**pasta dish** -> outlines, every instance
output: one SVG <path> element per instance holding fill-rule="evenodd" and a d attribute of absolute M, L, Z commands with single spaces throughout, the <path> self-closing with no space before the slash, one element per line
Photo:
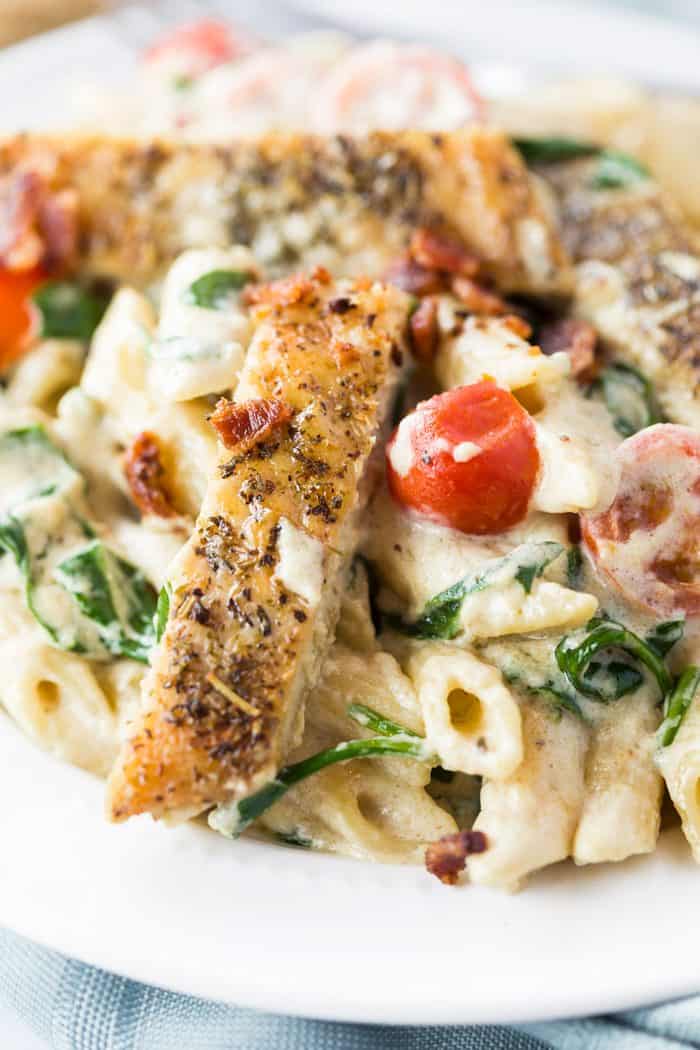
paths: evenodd
<path fill-rule="evenodd" d="M 700 268 L 692 191 L 674 193 L 646 138 L 624 143 L 651 102 L 635 99 L 584 112 L 586 93 L 566 96 L 579 121 L 574 138 L 543 95 L 499 105 L 481 99 L 460 63 L 424 48 L 313 38 L 268 48 L 207 21 L 178 31 L 148 53 L 144 74 L 153 103 L 133 137 L 20 135 L 0 143 L 0 656 L 3 710 L 42 748 L 107 780 L 107 818 L 205 819 L 214 831 L 234 839 L 249 828 L 292 846 L 336 851 L 369 861 L 422 861 L 440 880 L 516 888 L 529 873 L 571 857 L 577 865 L 617 861 L 655 850 L 667 794 L 700 862 L 700 591 L 696 526 L 700 512 Z M 309 83 L 322 77 L 324 86 L 309 111 Z"/>

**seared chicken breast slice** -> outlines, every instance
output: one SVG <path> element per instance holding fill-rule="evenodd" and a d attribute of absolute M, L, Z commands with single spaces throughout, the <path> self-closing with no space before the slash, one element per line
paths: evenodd
<path fill-rule="evenodd" d="M 109 811 L 116 821 L 144 811 L 159 817 L 174 811 L 191 811 L 250 793 L 274 776 L 289 749 L 301 739 L 305 696 L 318 680 L 321 665 L 332 643 L 347 569 L 359 541 L 363 514 L 376 471 L 373 452 L 384 426 L 401 366 L 410 299 L 395 287 L 364 281 L 333 283 L 323 271 L 310 278 L 295 277 L 253 290 L 255 330 L 234 402 L 220 402 L 212 418 L 222 439 L 218 467 L 210 481 L 194 533 L 172 566 L 168 618 L 144 684 L 143 705 L 112 773 L 108 787 Z"/>
<path fill-rule="evenodd" d="M 458 239 L 483 262 L 484 271 L 505 288 L 540 293 L 565 291 L 571 282 L 565 255 L 523 163 L 506 138 L 497 131 L 476 127 L 448 134 L 417 132 L 374 133 L 360 138 L 278 135 L 226 145 L 142 143 L 96 138 L 52 138 L 24 135 L 0 144 L 0 212 L 4 212 L 6 232 L 0 258 L 18 249 L 11 243 L 29 228 L 47 239 L 49 262 L 71 263 L 84 272 L 145 286 L 155 278 L 186 248 L 248 245 L 270 276 L 305 266 L 324 265 L 337 275 L 379 274 L 406 248 L 416 228 L 424 227 Z"/>
<path fill-rule="evenodd" d="M 655 385 L 664 413 L 669 419 L 692 426 L 700 426 L 700 258 L 697 241 L 685 226 L 675 206 L 653 180 L 642 178 L 619 188 L 596 188 L 594 176 L 597 159 L 549 165 L 541 171 L 557 197 L 562 237 L 575 263 L 574 313 L 595 325 L 604 342 L 618 358 L 640 369 Z"/>

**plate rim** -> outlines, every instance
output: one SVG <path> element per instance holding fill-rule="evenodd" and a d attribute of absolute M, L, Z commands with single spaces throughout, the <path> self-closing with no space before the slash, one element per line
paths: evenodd
<path fill-rule="evenodd" d="M 102 908 L 106 903 L 91 883 L 80 893 L 78 857 L 66 854 L 56 827 L 46 836 L 53 845 L 53 863 L 48 870 L 40 871 L 48 846 L 34 837 L 31 829 L 45 819 L 51 804 L 57 822 L 75 813 L 74 824 L 68 818 L 67 839 L 79 850 L 79 832 L 104 845 L 104 856 L 85 856 L 88 869 L 101 859 L 103 878 L 112 878 L 111 893 L 120 893 L 111 866 L 139 861 L 140 849 L 159 870 L 166 870 L 179 842 L 187 862 L 194 853 L 219 868 L 229 862 L 231 872 L 254 868 L 266 885 L 266 864 L 284 848 L 242 841 L 237 848 L 239 856 L 221 859 L 230 845 L 195 827 L 169 831 L 140 823 L 120 829 L 101 827 L 100 784 L 83 772 L 60 764 L 36 748 L 4 715 L 0 719 L 0 810 L 11 833 L 4 841 L 8 855 L 23 852 L 26 866 L 35 866 L 28 876 L 11 862 L 0 868 L 0 921 L 9 928 L 49 948 L 126 977 L 185 993 L 276 1013 L 352 1022 L 406 1024 L 519 1023 L 625 1009 L 700 991 L 700 964 L 692 952 L 695 939 L 687 923 L 690 953 L 660 973 L 648 967 L 630 982 L 569 990 L 563 987 L 540 998 L 522 992 L 506 1002 L 494 995 L 480 1002 L 469 1001 L 455 979 L 449 993 L 436 987 L 423 999 L 395 988 L 381 1003 L 359 979 L 352 990 L 335 990 L 327 981 L 314 986 L 296 974 L 262 982 L 239 966 L 227 975 L 202 969 L 201 961 L 188 970 L 180 959 L 148 953 L 146 944 L 114 943 L 120 931 L 111 929 Z M 342 858 L 319 856 L 308 858 L 286 850 L 285 877 L 302 897 L 322 892 L 323 879 L 331 878 L 348 893 L 367 882 L 367 870 L 383 895 L 389 889 L 442 915 L 440 900 L 455 900 L 453 915 L 461 915 L 473 897 L 479 908 L 507 918 L 522 910 L 515 900 L 480 888 L 444 889 L 419 870 L 388 867 L 379 869 Z M 105 46 L 103 53 L 127 59 L 123 44 L 104 38 L 112 16 L 100 15 L 11 47 L 0 55 L 0 72 L 27 78 L 51 53 L 50 69 L 74 48 L 82 52 L 93 41 Z M 692 890 L 692 878 L 679 854 L 678 836 L 666 838 L 659 853 L 647 861 L 632 861 L 624 871 L 616 865 L 615 877 L 622 886 L 629 870 L 634 886 L 639 864 L 649 864 L 651 870 L 676 862 Z M 567 876 L 558 869 L 539 878 L 516 899 L 534 915 L 552 886 L 556 894 Z M 579 874 L 586 896 L 590 885 L 606 884 L 606 872 Z M 65 913 L 53 907 L 51 895 L 57 882 L 62 886 Z M 28 819 L 22 821 L 11 800 L 22 796 L 28 806 Z M 99 938 L 87 922 L 74 921 L 83 912 L 102 924 Z M 118 914 L 128 914 L 128 901 L 119 901 Z M 132 893 L 137 887 L 130 872 L 125 884 Z"/>

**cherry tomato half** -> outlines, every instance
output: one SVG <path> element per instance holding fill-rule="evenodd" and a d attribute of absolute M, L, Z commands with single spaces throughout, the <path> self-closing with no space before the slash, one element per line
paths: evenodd
<path fill-rule="evenodd" d="M 397 501 L 431 519 L 467 533 L 495 534 L 511 527 L 524 518 L 537 480 L 540 462 L 533 421 L 512 394 L 490 381 L 482 381 L 440 394 L 421 404 L 401 422 L 387 446 L 387 474 L 390 491 Z"/>
<path fill-rule="evenodd" d="M 38 315 L 30 296 L 47 277 L 39 267 L 24 271 L 8 270 L 0 267 L 0 371 L 3 371 L 17 360 L 29 347 L 38 327 Z"/>
<path fill-rule="evenodd" d="M 614 501 L 606 511 L 597 515 L 583 515 L 581 519 L 583 542 L 597 569 L 631 603 L 658 614 L 667 615 L 682 612 L 692 616 L 700 613 L 700 435 L 689 428 L 673 424 L 658 424 L 645 429 L 622 443 L 616 453 L 621 470 L 620 480 Z"/>
<path fill-rule="evenodd" d="M 239 36 L 230 24 L 211 18 L 205 18 L 180 26 L 159 40 L 149 48 L 145 55 L 146 61 L 150 64 L 165 61 L 172 64 L 182 75 L 194 77 L 241 56 L 250 50 L 250 44 L 243 36 Z"/>

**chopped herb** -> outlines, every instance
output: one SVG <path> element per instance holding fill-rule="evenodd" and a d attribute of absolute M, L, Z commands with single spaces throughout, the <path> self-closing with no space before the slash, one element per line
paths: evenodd
<path fill-rule="evenodd" d="M 239 290 L 251 280 L 252 276 L 249 272 L 236 270 L 213 270 L 203 275 L 193 282 L 184 294 L 184 301 L 205 309 L 222 310 L 231 302 L 231 293 Z"/>
<path fill-rule="evenodd" d="M 527 165 L 548 164 L 593 156 L 601 153 L 601 147 L 589 142 L 562 136 L 560 137 L 517 137 L 513 139 L 513 143 L 522 155 Z"/>
<path fill-rule="evenodd" d="M 674 740 L 700 685 L 700 667 L 691 665 L 686 667 L 678 679 L 672 691 L 666 698 L 663 711 L 664 719 L 658 731 L 658 742 L 660 747 L 666 747 L 672 744 Z"/>
<path fill-rule="evenodd" d="M 575 690 L 592 699 L 607 703 L 635 690 L 642 683 L 642 675 L 635 667 L 616 658 L 610 658 L 609 650 L 621 651 L 634 661 L 639 661 L 654 675 L 663 698 L 671 687 L 672 681 L 670 674 L 657 650 L 621 624 L 611 620 L 594 619 L 587 626 L 588 633 L 577 645 L 574 634 L 565 636 L 556 647 L 555 654 L 558 666 Z M 605 658 L 596 660 L 600 653 Z"/>
<path fill-rule="evenodd" d="M 394 629 L 414 637 L 452 639 L 460 633 L 460 615 L 465 598 L 491 586 L 516 580 L 529 595 L 534 581 L 564 550 L 561 544 L 549 540 L 538 543 L 530 543 L 522 545 L 500 559 L 480 574 L 465 577 L 437 595 L 428 602 L 418 620 L 413 623 L 406 623 L 398 617 L 386 616 L 386 620 Z"/>
<path fill-rule="evenodd" d="M 167 580 L 158 595 L 154 620 L 155 642 L 159 643 L 163 636 L 169 615 L 172 596 L 172 586 Z"/>
<path fill-rule="evenodd" d="M 44 284 L 34 293 L 33 301 L 39 312 L 41 320 L 40 336 L 44 338 L 73 339 L 88 342 L 102 319 L 109 301 L 109 296 L 92 293 L 75 282 L 60 281 Z"/>
<path fill-rule="evenodd" d="M 594 189 L 624 189 L 649 179 L 650 175 L 647 169 L 634 158 L 624 153 L 604 149 L 600 154 L 600 158 L 589 184 Z"/>
<path fill-rule="evenodd" d="M 174 90 L 179 92 L 186 91 L 192 87 L 194 83 L 194 78 L 185 74 L 181 74 L 174 77 L 173 82 L 173 86 Z"/>
<path fill-rule="evenodd" d="M 615 428 L 623 437 L 628 437 L 649 426 L 664 420 L 658 406 L 652 384 L 642 373 L 627 364 L 615 363 L 602 371 L 593 388 L 601 389 L 606 406 L 612 417 Z"/>

